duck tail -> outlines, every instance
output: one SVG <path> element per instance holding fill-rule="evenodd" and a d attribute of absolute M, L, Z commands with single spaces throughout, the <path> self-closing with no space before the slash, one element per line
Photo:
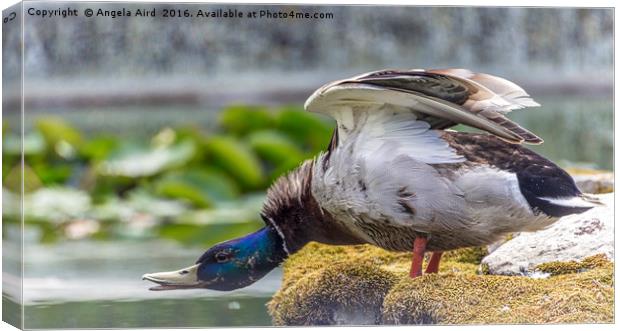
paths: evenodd
<path fill-rule="evenodd" d="M 581 213 L 593 208 L 603 206 L 605 205 L 596 197 L 589 194 L 581 193 L 578 195 L 567 197 L 541 198 L 553 207 L 552 209 L 557 211 L 555 216 L 564 216 L 570 214 Z"/>
<path fill-rule="evenodd" d="M 598 197 L 592 194 L 582 193 L 581 193 L 580 197 L 584 202 L 592 204 L 593 207 L 604 206 L 606 206 Z"/>

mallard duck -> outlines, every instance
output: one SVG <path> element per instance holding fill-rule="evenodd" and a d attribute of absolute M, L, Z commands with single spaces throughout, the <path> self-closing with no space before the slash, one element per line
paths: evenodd
<path fill-rule="evenodd" d="M 305 110 L 332 116 L 338 123 L 327 150 L 279 179 L 270 187 L 260 216 L 265 221 L 265 227 L 244 237 L 218 244 L 206 251 L 193 266 L 178 271 L 147 274 L 142 278 L 160 284 L 152 290 L 203 288 L 226 291 L 244 287 L 255 282 L 311 241 L 335 245 L 372 244 L 391 251 L 413 251 L 410 277 L 422 276 L 422 263 L 425 252 L 432 252 L 425 273 L 437 273 L 442 252 L 465 247 L 491 244 L 509 233 L 541 230 L 566 215 L 583 212 L 597 205 L 597 200 L 580 192 L 570 175 L 552 162 L 522 145 L 543 143 L 541 138 L 507 118 L 504 114 L 517 109 L 539 106 L 522 88 L 503 78 L 462 69 L 418 70 L 381 70 L 330 83 L 318 89 L 305 103 Z M 487 133 L 466 133 L 447 130 L 457 124 L 469 125 Z"/>

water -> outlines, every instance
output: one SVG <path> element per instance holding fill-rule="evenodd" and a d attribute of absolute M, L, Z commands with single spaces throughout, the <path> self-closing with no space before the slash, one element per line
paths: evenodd
<path fill-rule="evenodd" d="M 546 95 L 535 96 L 535 100 L 541 104 L 541 108 L 530 108 L 512 112 L 508 116 L 522 126 L 541 137 L 544 141 L 542 145 L 526 146 L 564 167 L 572 166 L 613 170 L 613 105 L 611 96 L 550 94 Z M 476 131 L 459 125 L 459 130 Z"/>
<path fill-rule="evenodd" d="M 538 146 L 530 146 L 534 151 L 538 152 L 563 166 L 569 166 L 573 165 L 611 170 L 613 169 L 613 106 L 611 96 L 583 96 L 575 95 L 570 97 L 561 95 L 553 95 L 537 98 L 542 108 L 514 112 L 511 116 L 515 121 L 543 138 L 545 142 Z"/>
<path fill-rule="evenodd" d="M 222 292 L 207 290 L 148 291 L 152 283 L 141 280 L 141 275 L 148 272 L 174 270 L 191 265 L 202 252 L 199 248 L 188 249 L 169 242 L 156 240 L 140 242 L 98 242 L 94 241 L 68 242 L 52 245 L 26 244 L 25 261 L 24 295 L 26 328 L 73 328 L 186 327 L 229 326 L 267 326 L 272 322 L 264 306 L 280 285 L 282 271 L 278 268 L 256 283 L 246 288 L 230 292 Z"/>
<path fill-rule="evenodd" d="M 266 312 L 265 305 L 269 299 L 268 297 L 224 297 L 220 298 L 168 299 L 128 301 L 105 301 L 71 302 L 30 305 L 26 307 L 25 313 L 27 318 L 26 327 L 31 328 L 114 328 L 154 327 L 162 327 L 177 328 L 181 327 L 252 326 L 271 326 L 271 320 Z"/>

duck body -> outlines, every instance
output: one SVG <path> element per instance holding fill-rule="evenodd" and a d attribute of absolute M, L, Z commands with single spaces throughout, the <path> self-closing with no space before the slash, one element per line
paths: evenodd
<path fill-rule="evenodd" d="M 284 229 L 285 238 L 303 238 L 301 242 L 312 240 L 330 244 L 355 243 L 369 243 L 392 251 L 412 251 L 416 256 L 415 241 L 420 240 L 418 256 L 427 251 L 440 253 L 435 258 L 437 265 L 442 251 L 490 244 L 511 233 L 544 229 L 565 215 L 583 212 L 597 205 L 597 201 L 580 193 L 570 175 L 546 158 L 526 148 L 523 144 L 540 144 L 543 140 L 504 116 L 512 110 L 538 106 L 522 88 L 502 78 L 460 69 L 439 70 L 377 71 L 330 83 L 317 90 L 306 102 L 306 109 L 333 117 L 338 125 L 327 151 L 301 167 L 272 187 L 267 201 L 283 201 L 271 196 L 291 196 L 304 198 L 289 201 L 286 208 L 267 204 L 264 213 L 274 227 Z M 313 217 L 303 217 L 303 227 L 277 212 L 296 208 Z M 488 132 L 481 134 L 446 130 L 459 122 Z M 292 252 L 299 247 L 299 243 L 291 243 Z M 313 233 L 304 236 L 303 229 Z M 313 208 L 321 211 L 308 213 Z"/>
<path fill-rule="evenodd" d="M 380 162 L 363 158 L 351 159 L 353 145 L 334 151 L 328 160 L 319 157 L 316 164 L 327 163 L 327 167 L 318 166 L 313 168 L 312 194 L 322 208 L 329 213 L 332 219 L 357 237 L 361 241 L 394 251 L 410 251 L 416 236 L 427 235 L 429 239 L 427 249 L 433 251 L 441 251 L 493 243 L 509 233 L 540 230 L 554 223 L 560 216 L 583 211 L 581 207 L 557 205 L 543 199 L 554 195 L 546 195 L 544 182 L 553 182 L 558 195 L 577 198 L 580 194 L 571 177 L 561 169 L 546 159 L 519 145 L 512 145 L 490 135 L 444 131 L 440 137 L 453 146 L 456 153 L 465 157 L 465 162 L 453 164 L 427 164 L 416 159 L 415 155 L 399 154 L 395 145 L 385 145 L 383 150 L 376 151 L 371 158 L 381 158 Z M 482 145 L 491 149 L 481 149 Z"/>
<path fill-rule="evenodd" d="M 542 143 L 542 139 L 505 117 L 510 110 L 538 106 L 520 86 L 501 78 L 460 69 L 432 70 L 382 70 L 327 84 L 316 91 L 306 102 L 306 110 L 332 116 L 338 124 L 326 151 L 280 178 L 270 187 L 261 215 L 267 226 L 258 232 L 214 246 L 201 257 L 194 266 L 175 272 L 144 275 L 144 278 L 160 284 L 159 289 L 190 288 L 198 287 L 228 290 L 249 285 L 311 241 L 335 245 L 370 244 L 394 251 L 413 251 L 411 277 L 421 276 L 424 252 L 433 252 L 425 272 L 437 272 L 442 251 L 489 244 L 512 232 L 536 231 L 551 225 L 562 216 L 583 212 L 598 205 L 597 200 L 581 193 L 570 176 L 556 164 L 521 145 Z M 446 130 L 457 124 L 465 124 L 487 132 L 467 133 Z"/>

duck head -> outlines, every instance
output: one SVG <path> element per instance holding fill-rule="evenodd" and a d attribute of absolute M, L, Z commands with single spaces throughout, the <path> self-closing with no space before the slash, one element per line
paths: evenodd
<path fill-rule="evenodd" d="M 159 291 L 164 290 L 200 288 L 224 291 L 228 291 L 248 286 L 261 278 L 281 263 L 287 256 L 283 241 L 278 232 L 269 225 L 260 230 L 243 237 L 224 242 L 213 246 L 202 255 L 194 265 L 180 270 L 147 274 L 143 275 L 143 279 L 151 281 L 159 285 L 149 289 Z"/>
<path fill-rule="evenodd" d="M 339 236 L 331 241 L 319 240 L 326 237 L 323 232 L 332 233 L 328 222 L 321 221 L 324 213 L 312 197 L 311 188 L 312 167 L 315 161 L 309 160 L 296 169 L 278 179 L 268 190 L 267 197 L 260 216 L 265 223 L 265 227 L 251 234 L 215 245 L 204 253 L 194 265 L 177 271 L 144 274 L 143 279 L 159 284 L 150 290 L 167 290 L 201 288 L 228 291 L 244 287 L 254 283 L 283 262 L 287 257 L 303 247 L 310 240 L 340 244 L 358 243 L 345 240 Z"/>

